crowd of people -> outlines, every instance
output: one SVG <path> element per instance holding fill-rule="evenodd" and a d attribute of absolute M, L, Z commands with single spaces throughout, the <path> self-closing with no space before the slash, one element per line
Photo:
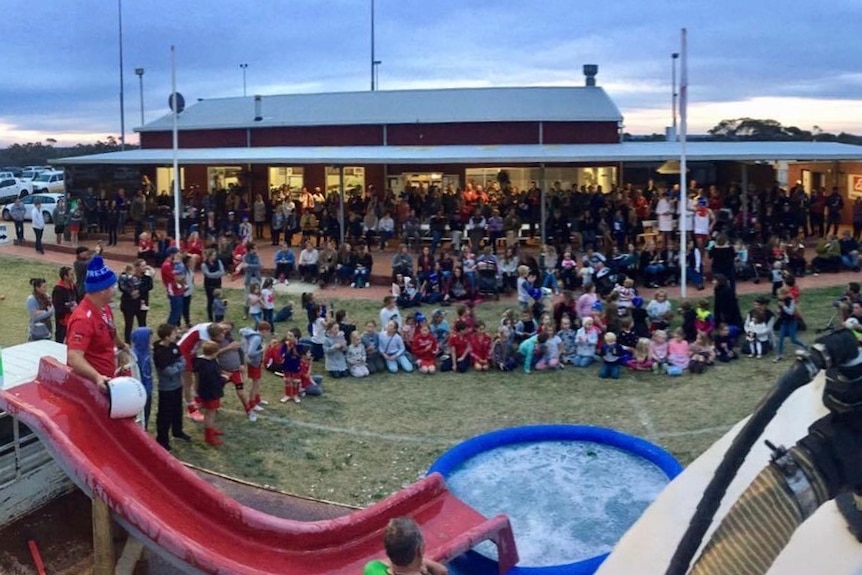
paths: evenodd
<path fill-rule="evenodd" d="M 300 402 L 304 394 L 320 392 L 320 378 L 311 374 L 317 360 L 331 378 L 366 377 L 376 372 L 522 370 L 527 372 L 599 365 L 599 377 L 618 378 L 622 370 L 701 373 L 716 361 L 730 361 L 742 356 L 783 358 L 785 338 L 801 346 L 797 333 L 803 323 L 795 280 L 806 273 L 859 269 L 857 231 L 845 230 L 840 239 L 826 228 L 811 263 L 805 257 L 805 235 L 819 234 L 818 221 L 775 217 L 775 212 L 799 215 L 795 204 L 808 201 L 799 187 L 788 193 L 780 189 L 748 196 L 752 228 L 739 227 L 739 191 L 691 190 L 691 205 L 679 211 L 673 190 L 623 188 L 607 194 L 591 189 L 550 191 L 546 241 L 535 250 L 523 247 L 516 233 L 538 187 L 523 192 L 470 185 L 462 191 L 415 188 L 396 198 L 389 193 L 350 194 L 348 214 L 363 214 L 363 229 L 341 245 L 325 220 L 334 196 L 304 190 L 296 202 L 276 192 L 269 202 L 259 196 L 247 207 L 238 193 L 191 196 L 202 203 L 203 220 L 187 215 L 181 240 L 142 225 L 137 238 L 138 257 L 116 276 L 123 330 L 115 329 L 112 316 L 104 322 L 124 348 L 140 345 L 140 329 L 158 340 L 150 355 L 163 358 L 175 339 L 187 373 L 194 372 L 202 351 L 234 385 L 249 420 L 266 404 L 259 396 L 259 370 L 262 365 L 284 378 L 283 402 Z M 361 288 L 370 284 L 374 262 L 371 251 L 397 239 L 400 243 L 392 261 L 391 290 L 378 317 L 355 326 L 344 311 L 316 303 L 310 289 L 301 302 L 309 324 L 272 339 L 274 324 L 293 317 L 292 305 L 276 306 L 276 284 L 297 280 L 321 286 L 336 283 Z M 102 245 L 94 252 L 81 245 L 71 266 L 62 266 L 52 290 L 44 279 L 35 279 L 28 303 L 29 339 L 53 338 L 68 345 L 74 313 L 89 296 L 87 282 Z M 180 404 L 166 409 L 167 414 L 185 411 L 205 421 L 207 442 L 221 442 L 214 423 L 215 399 L 198 377 L 184 376 Z M 698 290 L 706 289 L 707 268 L 715 279 L 714 298 L 672 310 L 662 287 L 681 282 L 683 270 Z M 736 281 L 748 278 L 770 281 L 776 306 L 773 312 L 766 297 L 743 318 L 736 299 Z M 474 308 L 486 296 L 514 293 L 518 305 L 489 325 L 475 317 Z M 238 330 L 226 320 L 228 302 L 221 283 L 228 276 L 243 277 L 242 317 L 249 325 Z M 152 293 L 164 289 L 169 315 L 155 331 L 147 327 Z M 198 324 L 191 309 L 199 269 L 206 299 L 206 322 Z M 682 258 L 673 219 L 692 217 Z M 430 211 L 430 242 L 413 241 L 417 223 Z M 841 205 L 818 192 L 809 201 L 822 201 L 828 224 Z M 257 246 L 268 239 L 279 246 L 270 264 L 261 260 Z M 635 235 L 649 216 L 657 218 L 657 237 Z M 638 285 L 658 289 L 649 303 L 638 293 Z M 137 229 L 139 214 L 130 208 L 144 196 L 140 191 L 128 205 Z M 226 343 L 229 349 L 203 350 L 204 342 Z M 191 333 L 198 334 L 192 350 L 179 345 Z M 453 212 L 465 216 L 463 229 L 452 225 Z M 435 307 L 431 313 L 405 311 L 424 304 Z M 302 242 L 298 255 L 291 246 L 298 232 Z M 170 415 L 175 438 L 185 435 Z M 572 211 L 564 226 L 551 220 Z M 158 433 L 160 443 L 170 447 L 165 430 Z M 455 305 L 455 320 L 447 321 L 449 305 Z M 156 365 L 157 380 L 170 366 Z M 251 378 L 251 393 L 244 393 L 246 375 Z M 594 230 L 583 222 L 598 222 Z M 177 378 L 166 372 L 165 382 Z M 221 326 L 213 332 L 203 326 Z"/>

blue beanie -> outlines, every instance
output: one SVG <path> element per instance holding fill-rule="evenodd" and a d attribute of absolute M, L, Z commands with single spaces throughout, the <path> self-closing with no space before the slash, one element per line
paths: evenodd
<path fill-rule="evenodd" d="M 112 270 L 105 265 L 101 256 L 97 255 L 93 257 L 88 266 L 85 281 L 85 293 L 92 293 L 99 292 L 109 288 L 117 283 L 117 276 Z"/>

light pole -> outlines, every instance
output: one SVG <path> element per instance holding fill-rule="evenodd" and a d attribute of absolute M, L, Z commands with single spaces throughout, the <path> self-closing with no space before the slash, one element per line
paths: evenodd
<path fill-rule="evenodd" d="M 375 0 L 371 0 L 370 4 L 371 10 L 371 25 L 370 29 L 371 41 L 371 52 L 370 56 L 371 64 L 371 91 L 375 91 L 376 87 L 375 75 L 376 67 L 379 62 L 375 59 Z"/>
<path fill-rule="evenodd" d="M 679 53 L 674 52 L 672 55 L 672 131 L 674 141 L 678 141 L 677 128 L 677 98 L 678 98 L 676 78 L 676 71 L 677 61 L 679 57 Z"/>
<path fill-rule="evenodd" d="M 121 150 L 125 150 L 125 128 L 124 105 L 124 81 L 123 44 L 122 10 L 122 0 L 118 0 L 118 17 L 119 39 L 119 58 L 120 92 L 120 109 L 121 129 L 120 142 Z"/>
<path fill-rule="evenodd" d="M 136 68 L 134 73 L 138 76 L 139 80 L 140 104 L 141 126 L 143 126 L 145 122 L 144 105 L 143 77 L 145 70 L 144 68 Z"/>
<path fill-rule="evenodd" d="M 248 67 L 248 63 L 244 63 L 239 65 L 242 70 L 243 82 L 243 96 L 245 97 L 247 94 L 246 73 Z"/>

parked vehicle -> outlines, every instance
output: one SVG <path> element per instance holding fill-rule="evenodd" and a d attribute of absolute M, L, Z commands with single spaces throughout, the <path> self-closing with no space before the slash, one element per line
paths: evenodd
<path fill-rule="evenodd" d="M 0 178 L 0 204 L 13 202 L 18 197 L 24 198 L 33 191 L 29 182 L 12 177 Z"/>
<path fill-rule="evenodd" d="M 43 193 L 47 192 L 54 193 L 65 193 L 64 171 L 46 171 L 37 175 L 32 181 L 32 188 L 34 193 Z"/>
<path fill-rule="evenodd" d="M 53 212 L 60 198 L 64 198 L 66 194 L 56 193 L 41 193 L 39 194 L 31 194 L 23 198 L 22 202 L 27 209 L 25 213 L 25 220 L 31 220 L 31 209 L 36 200 L 40 200 L 42 204 L 42 208 L 43 214 L 46 224 L 53 223 Z M 8 203 L 2 206 L 2 219 L 6 221 L 11 221 L 10 207 L 11 203 Z"/>

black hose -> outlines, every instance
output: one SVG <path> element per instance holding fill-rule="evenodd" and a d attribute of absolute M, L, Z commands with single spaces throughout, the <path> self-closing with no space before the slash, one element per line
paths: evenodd
<path fill-rule="evenodd" d="M 790 452 L 800 469 L 810 481 L 816 507 L 804 510 L 788 485 L 784 472 L 774 464 L 765 467 L 738 499 L 723 519 L 691 570 L 691 575 L 721 575 L 727 573 L 742 575 L 762 575 L 768 572 L 774 561 L 785 547 L 795 531 L 819 506 L 831 498 L 826 485 L 806 453 L 798 448 L 792 448 Z"/>
<path fill-rule="evenodd" d="M 699 503 L 687 529 L 674 554 L 665 575 L 683 575 L 688 572 L 691 561 L 700 545 L 724 496 L 740 465 L 783 403 L 795 390 L 809 382 L 813 376 L 811 369 L 805 362 L 798 361 L 779 379 L 776 385 L 761 401 L 750 418 L 734 439 L 716 470 Z"/>
<path fill-rule="evenodd" d="M 686 531 L 669 564 L 666 575 L 685 575 L 698 549 L 729 486 L 745 458 L 786 399 L 797 389 L 809 383 L 820 370 L 850 362 L 857 359 L 860 353 L 858 342 L 849 330 L 842 329 L 817 339 L 807 357 L 798 361 L 777 381 L 776 385 L 760 402 L 752 415 L 734 439 L 716 470 L 701 499 Z"/>

